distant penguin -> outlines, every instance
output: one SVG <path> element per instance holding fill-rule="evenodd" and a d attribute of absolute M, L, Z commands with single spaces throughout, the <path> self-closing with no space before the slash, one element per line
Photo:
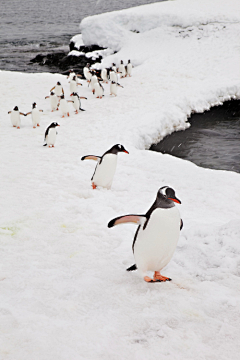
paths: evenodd
<path fill-rule="evenodd" d="M 115 63 L 112 63 L 112 68 L 111 66 L 112 71 L 117 72 L 117 68 Z"/>
<path fill-rule="evenodd" d="M 79 85 L 83 86 L 82 85 L 81 83 L 78 83 L 78 80 L 75 74 L 72 79 L 70 81 L 70 93 L 75 92 L 77 92 L 77 86 Z"/>
<path fill-rule="evenodd" d="M 45 99 L 50 98 L 50 102 L 51 110 L 52 112 L 56 110 L 58 110 L 58 98 L 54 92 L 52 91 L 51 90 L 50 96 L 46 96 Z"/>
<path fill-rule="evenodd" d="M 128 63 L 126 67 L 126 74 L 130 77 L 131 77 L 132 69 L 132 65 L 130 60 L 128 60 Z"/>
<path fill-rule="evenodd" d="M 155 201 L 145 215 L 127 215 L 118 217 L 110 221 L 108 225 L 109 228 L 122 223 L 131 223 L 138 224 L 138 228 L 135 234 L 132 247 L 136 263 L 136 264 L 126 270 L 130 271 L 138 269 L 146 282 L 155 282 L 170 281 L 171 279 L 160 274 L 161 270 L 168 264 L 172 257 L 176 248 L 179 237 L 183 224 L 179 212 L 174 203 L 181 204 L 181 201 L 175 196 L 175 192 L 172 188 L 165 186 L 159 189 Z M 154 273 L 153 279 L 146 275 L 148 271 L 153 271 Z"/>
<path fill-rule="evenodd" d="M 112 81 L 110 85 L 110 95 L 114 95 L 117 96 L 117 89 L 118 87 L 122 87 L 122 88 L 124 87 L 120 85 L 120 84 L 113 81 Z"/>
<path fill-rule="evenodd" d="M 86 97 L 81 97 L 75 92 L 74 92 L 70 95 L 72 98 L 72 103 L 75 110 L 75 113 L 78 114 L 78 110 L 85 111 L 85 110 L 81 108 L 81 103 L 80 99 L 84 99 L 88 100 L 87 99 Z"/>
<path fill-rule="evenodd" d="M 125 149 L 123 145 L 117 144 L 112 147 L 112 148 L 105 152 L 102 156 L 88 155 L 81 158 L 81 160 L 87 160 L 85 159 L 94 160 L 98 162 L 93 175 L 91 179 L 92 183 L 92 189 L 96 189 L 97 186 L 101 186 L 110 189 L 111 187 L 116 168 L 117 162 L 117 156 L 118 152 L 124 152 L 128 154 L 130 153 Z"/>
<path fill-rule="evenodd" d="M 89 63 L 83 68 L 83 72 L 86 79 L 88 83 L 90 82 L 92 75 L 91 71 L 90 70 L 90 65 Z"/>
<path fill-rule="evenodd" d="M 55 93 L 59 98 L 63 93 L 64 95 L 64 91 L 62 86 L 60 82 L 56 82 L 58 83 L 50 90 L 50 92 L 54 90 L 55 88 Z"/>
<path fill-rule="evenodd" d="M 103 81 L 103 82 L 108 83 L 108 78 L 107 69 L 105 68 L 104 67 L 101 71 L 101 77 Z"/>
<path fill-rule="evenodd" d="M 69 108 L 67 100 L 64 97 L 64 95 L 61 95 L 60 99 L 59 108 L 62 113 L 62 118 L 66 116 L 64 115 L 70 116 L 69 113 Z"/>
<path fill-rule="evenodd" d="M 13 127 L 17 127 L 17 129 L 20 129 L 21 122 L 20 115 L 26 116 L 27 115 L 21 112 L 19 112 L 19 110 L 17 106 L 15 106 L 12 111 L 8 111 L 8 114 L 11 114 L 11 120 Z"/>
<path fill-rule="evenodd" d="M 99 82 L 98 81 L 97 76 L 93 74 L 90 81 L 91 89 L 94 95 L 95 91 L 95 86 L 94 88 L 95 83 Z"/>
<path fill-rule="evenodd" d="M 120 74 L 121 78 L 122 78 L 126 76 L 126 70 L 122 60 L 121 60 L 118 70 L 118 71 L 121 75 Z"/>
<path fill-rule="evenodd" d="M 77 74 L 72 70 L 74 69 L 70 69 L 69 71 L 69 75 L 67 77 L 69 80 L 70 82 L 72 80 L 74 76 L 78 77 L 82 77 L 82 75 L 78 74 Z"/>
<path fill-rule="evenodd" d="M 36 126 L 40 126 L 40 116 L 39 112 L 43 112 L 43 110 L 38 110 L 37 108 L 37 104 L 34 102 L 32 105 L 32 111 L 25 114 L 25 116 L 29 115 L 30 113 L 32 116 L 32 120 L 33 128 L 36 128 Z"/>
<path fill-rule="evenodd" d="M 44 139 L 46 142 L 47 143 L 42 146 L 54 147 L 56 141 L 56 137 L 57 133 L 56 127 L 61 126 L 56 122 L 52 122 L 48 127 L 45 132 L 45 136 Z"/>
<path fill-rule="evenodd" d="M 100 81 L 96 81 L 98 82 L 95 82 L 94 86 L 95 94 L 96 98 L 98 98 L 102 99 L 104 91 L 104 89 Z"/>

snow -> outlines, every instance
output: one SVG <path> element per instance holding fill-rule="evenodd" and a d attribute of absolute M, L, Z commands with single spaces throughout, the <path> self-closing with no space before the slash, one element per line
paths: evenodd
<path fill-rule="evenodd" d="M 0 113 L 1 141 L 0 234 L 1 269 L 0 276 L 0 359 L 8 360 L 125 359 L 192 359 L 239 359 L 239 319 L 240 298 L 239 293 L 240 213 L 239 174 L 200 168 L 190 162 L 146 150 L 150 144 L 175 130 L 188 127 L 187 118 L 193 111 L 203 111 L 230 98 L 240 98 L 239 67 L 240 4 L 235 1 L 178 0 L 174 2 L 165 2 L 87 18 L 81 24 L 84 44 L 101 40 L 101 45 L 120 51 L 103 59 L 102 67 L 130 59 L 134 66 L 132 76 L 119 80 L 124 89 L 119 88 L 118 97 L 109 97 L 109 84 L 105 85 L 105 97 L 101 100 L 94 98 L 85 80 L 79 90 L 80 96 L 86 96 L 89 100 L 82 100 L 82 108 L 87 110 L 76 115 L 70 103 L 70 117 L 61 119 L 60 112 L 50 112 L 49 99 L 43 99 L 58 80 L 63 85 L 66 99 L 70 99 L 69 83 L 66 76 L 55 74 L 26 74 L 0 71 L 1 106 Z M 129 273 L 124 270 L 134 262 L 131 246 L 136 226 L 124 225 L 111 229 L 107 228 L 108 221 L 119 215 L 146 212 L 153 203 L 158 189 L 165 185 L 173 187 L 182 204 L 178 206 L 184 225 L 175 254 L 163 273 L 174 280 L 168 283 L 148 284 L 135 272 Z M 96 164 L 92 161 L 81 161 L 82 156 L 90 154 L 101 155 L 115 143 L 122 143 L 130 155 L 120 153 L 112 188 L 92 190 L 90 180 Z M 7 112 L 17 105 L 21 112 L 29 112 L 34 101 L 42 109 L 40 127 L 33 130 L 30 117 L 21 117 L 22 125 L 20 130 L 13 128 Z M 46 127 L 53 121 L 60 123 L 55 148 L 42 147 Z M 141 33 L 129 32 L 130 28 Z M 112 33 L 116 35 L 113 42 Z"/>
<path fill-rule="evenodd" d="M 70 39 L 70 43 L 73 42 L 75 46 L 75 47 L 79 49 L 81 45 L 82 47 L 84 44 L 82 38 L 82 34 L 78 34 L 74 36 Z"/>

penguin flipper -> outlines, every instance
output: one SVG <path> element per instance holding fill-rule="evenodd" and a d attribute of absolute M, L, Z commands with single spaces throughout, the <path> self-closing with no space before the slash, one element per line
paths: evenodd
<path fill-rule="evenodd" d="M 93 160 L 98 161 L 102 158 L 100 156 L 90 155 L 86 155 L 88 156 L 84 156 L 80 159 L 83 160 Z"/>
<path fill-rule="evenodd" d="M 45 146 L 47 146 L 47 144 L 42 145 Z"/>
<path fill-rule="evenodd" d="M 108 223 L 108 227 L 110 228 L 116 225 L 124 223 L 132 223 L 140 225 L 146 220 L 146 216 L 144 215 L 136 215 L 130 214 L 132 215 L 126 215 L 118 217 L 113 219 Z"/>
<path fill-rule="evenodd" d="M 180 230 L 182 230 L 183 226 L 183 220 L 181 218 L 180 226 Z"/>
<path fill-rule="evenodd" d="M 133 265 L 130 267 L 125 270 L 127 271 L 133 271 L 137 270 L 137 267 L 135 263 L 134 265 Z"/>
<path fill-rule="evenodd" d="M 85 109 L 79 108 L 79 110 L 83 111 L 87 111 Z"/>

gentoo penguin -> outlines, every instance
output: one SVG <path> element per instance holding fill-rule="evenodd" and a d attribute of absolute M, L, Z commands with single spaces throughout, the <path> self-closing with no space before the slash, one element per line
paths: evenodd
<path fill-rule="evenodd" d="M 86 79 L 88 83 L 90 82 L 92 75 L 91 71 L 90 70 L 90 63 L 86 63 L 88 64 L 83 68 L 83 72 Z"/>
<path fill-rule="evenodd" d="M 104 67 L 101 71 L 101 77 L 103 81 L 104 82 L 108 83 L 108 78 L 107 69 L 105 68 Z"/>
<path fill-rule="evenodd" d="M 121 78 L 122 78 L 126 76 L 126 70 L 122 60 L 121 60 L 118 70 L 118 71 L 121 75 L 120 74 Z"/>
<path fill-rule="evenodd" d="M 70 69 L 69 71 L 69 75 L 66 77 L 71 81 L 73 77 L 73 76 L 80 77 L 82 77 L 82 75 L 78 74 L 75 73 L 73 69 Z"/>
<path fill-rule="evenodd" d="M 132 65 L 130 60 L 128 60 L 128 63 L 126 67 L 126 77 L 128 75 L 130 78 L 132 71 Z"/>
<path fill-rule="evenodd" d="M 51 110 L 52 112 L 56 110 L 58 110 L 58 105 L 59 107 L 58 100 L 58 99 L 56 95 L 53 91 L 51 91 L 50 96 L 46 96 L 45 99 L 50 98 L 50 102 Z"/>
<path fill-rule="evenodd" d="M 25 116 L 29 115 L 30 113 L 32 116 L 32 120 L 33 128 L 36 128 L 36 126 L 40 126 L 40 116 L 39 112 L 43 112 L 43 110 L 38 110 L 37 108 L 37 104 L 34 102 L 32 105 L 32 111 L 25 114 Z"/>
<path fill-rule="evenodd" d="M 81 103 L 80 99 L 84 99 L 88 100 L 87 99 L 86 97 L 81 97 L 75 92 L 74 92 L 69 96 L 71 96 L 73 100 L 72 102 L 73 106 L 75 109 L 75 113 L 78 114 L 78 110 L 85 111 L 85 110 L 81 108 Z"/>
<path fill-rule="evenodd" d="M 82 85 L 81 83 L 78 83 L 76 75 L 74 75 L 72 79 L 70 81 L 70 93 L 75 92 L 77 92 L 77 86 L 79 85 L 83 86 Z"/>
<path fill-rule="evenodd" d="M 116 81 L 111 81 L 110 88 L 110 95 L 114 95 L 117 96 L 117 90 L 118 86 L 123 88 L 123 86 L 122 86 L 118 83 L 114 82 Z"/>
<path fill-rule="evenodd" d="M 126 270 L 130 271 L 138 269 L 146 282 L 151 282 L 171 281 L 171 279 L 160 274 L 161 270 L 167 265 L 172 257 L 178 242 L 179 235 L 183 225 L 179 212 L 174 203 L 175 202 L 181 205 L 181 201 L 175 196 L 175 192 L 172 188 L 165 186 L 159 189 L 155 201 L 145 215 L 127 215 L 118 217 L 112 220 L 108 223 L 108 227 L 110 228 L 116 225 L 128 222 L 138 224 L 138 228 L 135 234 L 132 247 L 136 263 L 136 264 Z M 148 271 L 153 271 L 154 273 L 153 279 L 146 275 Z"/>
<path fill-rule="evenodd" d="M 67 116 L 71 116 L 69 114 L 69 110 L 68 101 L 65 99 L 63 93 L 60 97 L 60 99 L 59 108 L 62 113 L 62 118 L 65 117 L 65 113 Z"/>
<path fill-rule="evenodd" d="M 117 72 L 117 68 L 115 63 L 112 63 L 112 65 L 111 69 L 115 72 Z"/>
<path fill-rule="evenodd" d="M 112 70 L 112 72 L 111 70 L 109 76 L 110 74 L 110 81 L 112 82 L 113 81 L 117 83 L 118 81 L 118 76 L 116 72 Z"/>
<path fill-rule="evenodd" d="M 124 152 L 128 154 L 130 153 L 125 149 L 123 145 L 117 144 L 112 147 L 112 148 L 105 152 L 102 156 L 88 155 L 81 158 L 81 160 L 85 160 L 87 159 L 92 160 L 96 160 L 98 163 L 96 167 L 93 175 L 91 179 L 92 183 L 92 189 L 96 189 L 97 186 L 101 186 L 110 189 L 112 184 L 113 179 L 116 168 L 117 162 L 117 156 L 118 152 Z"/>
<path fill-rule="evenodd" d="M 11 114 L 11 120 L 13 127 L 17 127 L 17 129 L 20 129 L 21 122 L 20 115 L 26 116 L 27 115 L 21 112 L 19 112 L 18 106 L 15 106 L 12 111 L 8 111 L 8 114 Z"/>
<path fill-rule="evenodd" d="M 93 95 L 95 93 L 95 89 L 94 86 L 97 81 L 98 83 L 98 79 L 96 75 L 92 72 L 92 76 L 90 82 L 91 88 Z"/>
<path fill-rule="evenodd" d="M 58 83 L 50 90 L 50 92 L 54 90 L 55 88 L 55 93 L 59 98 L 63 93 L 64 95 L 64 91 L 62 86 L 60 82 L 56 82 Z"/>
<path fill-rule="evenodd" d="M 44 141 L 46 141 L 46 144 L 42 145 L 45 146 L 54 147 L 54 145 L 56 140 L 57 130 L 56 132 L 56 127 L 61 126 L 58 123 L 54 122 L 50 124 L 46 130 L 45 133 Z"/>
<path fill-rule="evenodd" d="M 100 81 L 98 81 L 94 83 L 94 87 L 96 98 L 98 98 L 102 99 L 104 91 L 104 89 Z"/>

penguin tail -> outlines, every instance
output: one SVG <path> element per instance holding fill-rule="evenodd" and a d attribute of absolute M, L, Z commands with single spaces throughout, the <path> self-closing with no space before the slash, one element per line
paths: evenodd
<path fill-rule="evenodd" d="M 130 267 L 125 270 L 127 271 L 133 271 L 137 270 L 137 267 L 135 263 L 134 265 L 133 265 Z"/>
<path fill-rule="evenodd" d="M 47 146 L 47 144 L 42 145 L 45 146 Z"/>
<path fill-rule="evenodd" d="M 79 110 L 83 111 L 87 111 L 81 108 L 79 108 Z"/>

